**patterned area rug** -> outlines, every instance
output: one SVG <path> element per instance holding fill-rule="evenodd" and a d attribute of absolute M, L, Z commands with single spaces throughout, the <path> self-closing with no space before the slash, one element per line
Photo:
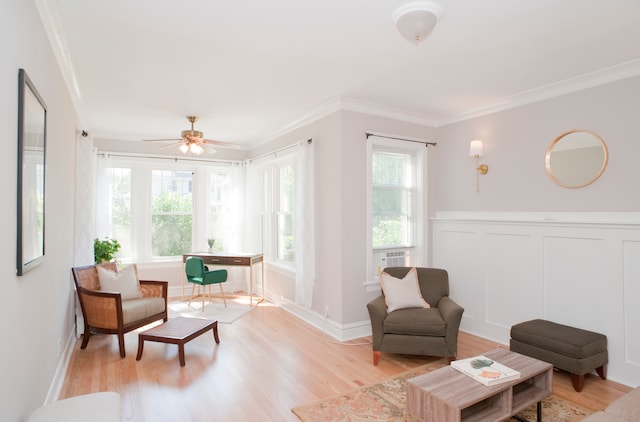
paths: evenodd
<path fill-rule="evenodd" d="M 413 422 L 417 420 L 406 412 L 406 380 L 440 368 L 447 364 L 444 360 L 430 363 L 410 370 L 381 382 L 354 390 L 350 392 L 323 399 L 309 404 L 293 408 L 293 412 L 301 421 L 308 422 L 347 421 L 353 422 L 364 421 Z M 578 422 L 593 412 L 574 403 L 553 395 L 542 401 L 542 414 L 544 422 Z M 530 421 L 536 421 L 536 406 L 532 405 L 518 415 Z"/>

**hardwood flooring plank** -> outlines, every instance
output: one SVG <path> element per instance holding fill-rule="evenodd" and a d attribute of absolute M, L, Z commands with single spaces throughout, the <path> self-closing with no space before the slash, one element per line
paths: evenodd
<path fill-rule="evenodd" d="M 191 421 L 196 422 L 221 421 L 297 421 L 290 408 L 376 382 L 406 370 L 432 361 L 437 358 L 389 354 L 383 353 L 379 366 L 373 366 L 370 338 L 353 340 L 354 345 L 338 344 L 318 330 L 278 307 L 264 303 L 232 324 L 219 324 L 220 345 L 216 345 L 212 335 L 205 334 L 185 344 L 186 367 L 179 367 L 177 345 L 146 341 L 141 361 L 135 361 L 138 331 L 125 335 L 126 359 L 119 358 L 117 337 L 113 335 L 92 336 L 86 349 L 81 351 L 79 340 L 75 345 L 61 393 L 60 399 L 98 391 L 117 391 L 122 395 L 124 420 L 135 422 Z M 582 393 L 573 392 L 569 376 L 557 370 L 554 374 L 554 393 L 594 410 L 599 410 L 628 391 L 629 387 L 588 375 Z M 459 358 L 474 356 L 497 347 L 494 342 L 461 332 L 459 338 Z"/>

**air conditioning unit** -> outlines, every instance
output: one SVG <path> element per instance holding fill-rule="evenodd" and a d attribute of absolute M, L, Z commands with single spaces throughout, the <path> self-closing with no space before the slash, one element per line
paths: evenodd
<path fill-rule="evenodd" d="M 393 250 L 386 250 L 374 251 L 374 257 L 373 261 L 374 265 L 374 274 L 378 274 L 383 271 L 387 267 L 410 266 L 410 249 L 395 249 Z"/>

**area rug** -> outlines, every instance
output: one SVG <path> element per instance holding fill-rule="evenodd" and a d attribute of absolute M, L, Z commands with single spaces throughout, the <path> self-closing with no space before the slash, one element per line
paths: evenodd
<path fill-rule="evenodd" d="M 412 422 L 417 420 L 406 412 L 406 380 L 440 368 L 447 364 L 443 360 L 430 363 L 408 371 L 373 385 L 362 387 L 352 391 L 316 401 L 305 405 L 293 408 L 292 412 L 303 422 L 316 422 L 341 421 L 357 422 L 361 421 Z M 543 401 L 542 406 L 543 421 L 548 422 L 577 422 L 594 412 L 574 403 L 553 395 Z M 534 405 L 518 414 L 530 421 L 536 420 L 536 406 Z"/>
<path fill-rule="evenodd" d="M 220 323 L 230 324 L 250 312 L 252 308 L 247 304 L 235 304 L 227 302 L 227 308 L 221 303 L 205 303 L 204 312 L 202 309 L 202 302 L 192 302 L 190 306 L 185 302 L 174 302 L 168 304 L 168 312 L 170 318 L 179 316 L 183 317 L 200 318 L 204 318 L 216 320 Z"/>

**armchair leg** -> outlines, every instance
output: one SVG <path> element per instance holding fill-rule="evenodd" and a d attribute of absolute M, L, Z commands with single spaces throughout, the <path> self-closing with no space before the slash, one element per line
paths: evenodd
<path fill-rule="evenodd" d="M 121 358 L 125 358 L 125 353 L 124 334 L 122 333 L 118 333 L 118 338 L 120 354 Z"/>
<path fill-rule="evenodd" d="M 220 288 L 222 295 L 225 307 L 225 308 L 227 307 L 226 298 L 224 294 L 223 288 L 221 283 L 219 283 Z"/>
<path fill-rule="evenodd" d="M 381 352 L 379 351 L 373 351 L 373 365 L 376 366 L 378 365 L 381 355 Z"/>
<path fill-rule="evenodd" d="M 89 340 L 89 336 L 90 338 L 91 334 L 87 327 L 85 327 L 85 330 L 82 336 L 83 336 L 81 347 L 81 349 L 85 349 L 87 347 Z"/>

